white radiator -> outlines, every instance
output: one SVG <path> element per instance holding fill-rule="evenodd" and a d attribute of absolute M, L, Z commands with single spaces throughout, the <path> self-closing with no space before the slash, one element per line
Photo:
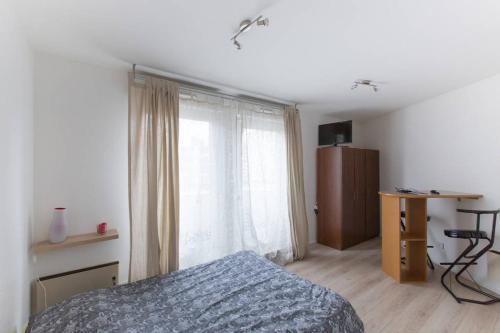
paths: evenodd
<path fill-rule="evenodd" d="M 110 287 L 116 285 L 118 277 L 119 261 L 105 264 L 47 276 L 34 281 L 32 291 L 32 315 L 43 310 L 47 307 L 70 297 L 76 294 L 94 289 Z"/>

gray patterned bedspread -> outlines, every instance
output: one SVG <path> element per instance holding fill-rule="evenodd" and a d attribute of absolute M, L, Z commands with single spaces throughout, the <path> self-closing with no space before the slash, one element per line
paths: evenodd
<path fill-rule="evenodd" d="M 364 332 L 363 324 L 348 301 L 329 289 L 314 284 L 282 269 L 268 260 L 248 251 L 243 251 L 209 263 L 200 265 L 166 275 L 159 276 L 128 284 L 105 289 L 99 289 L 77 295 L 53 306 L 31 318 L 27 333 L 71 332 L 232 332 Z"/>

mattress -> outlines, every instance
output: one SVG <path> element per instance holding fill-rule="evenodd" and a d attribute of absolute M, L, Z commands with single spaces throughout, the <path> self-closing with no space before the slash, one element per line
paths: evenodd
<path fill-rule="evenodd" d="M 243 251 L 206 264 L 196 266 L 176 272 L 110 288 L 95 290 L 76 295 L 30 318 L 27 333 L 66 332 L 135 332 L 295 332 L 364 332 L 363 324 L 350 303 L 334 291 L 314 284 L 291 273 L 250 251 Z"/>

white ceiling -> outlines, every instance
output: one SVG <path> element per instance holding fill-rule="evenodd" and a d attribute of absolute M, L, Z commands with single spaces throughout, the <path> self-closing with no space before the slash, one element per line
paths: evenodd
<path fill-rule="evenodd" d="M 500 72 L 500 1 L 496 0 L 316 0 L 312 1 L 290 0 L 273 1 L 269 0 L 142 0 L 16 0 L 16 6 L 22 23 L 34 48 L 88 62 L 109 65 L 134 63 L 206 80 L 302 104 L 305 109 L 316 110 L 346 118 L 361 119 L 396 109 L 465 85 Z M 257 28 L 240 38 L 244 49 L 237 51 L 229 40 L 242 19 L 256 17 L 260 13 L 271 20 L 268 28 Z M 352 82 L 359 77 L 383 82 L 378 94 L 362 87 L 351 92 Z"/>

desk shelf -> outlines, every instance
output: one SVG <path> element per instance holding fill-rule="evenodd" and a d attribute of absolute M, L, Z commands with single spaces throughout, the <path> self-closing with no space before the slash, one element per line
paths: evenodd
<path fill-rule="evenodd" d="M 421 272 L 414 272 L 409 270 L 408 268 L 402 267 L 401 270 L 401 282 L 424 282 L 426 279 L 426 275 Z"/>
<path fill-rule="evenodd" d="M 426 263 L 427 255 L 427 222 L 426 199 L 405 198 L 405 209 L 406 215 L 405 222 L 405 231 L 401 230 L 400 220 L 401 210 L 401 198 L 394 196 L 382 196 L 382 216 L 385 223 L 382 229 L 382 267 L 385 273 L 392 277 L 398 282 L 423 281 L 427 280 L 427 267 Z M 405 257 L 405 263 L 400 262 L 402 257 Z"/>
<path fill-rule="evenodd" d="M 102 235 L 97 233 L 91 233 L 68 236 L 64 242 L 58 243 L 51 243 L 48 241 L 44 241 L 36 243 L 32 248 L 33 253 L 37 254 L 55 250 L 78 246 L 88 244 L 115 239 L 119 238 L 118 229 L 109 229 L 106 233 Z"/>
<path fill-rule="evenodd" d="M 483 196 L 479 194 L 464 193 L 445 191 L 441 191 L 439 195 L 430 193 L 412 194 L 392 192 L 379 192 L 381 199 L 382 235 L 382 270 L 388 275 L 398 282 L 417 281 L 423 282 L 427 280 L 427 199 L 478 199 Z M 400 220 L 401 222 L 401 200 L 405 200 L 405 218 L 406 226 L 405 231 L 401 231 Z M 401 264 L 401 257 L 405 256 L 405 263 Z"/>
<path fill-rule="evenodd" d="M 401 232 L 400 239 L 402 241 L 412 241 L 425 242 L 427 241 L 426 237 L 418 233 L 406 232 Z"/>

